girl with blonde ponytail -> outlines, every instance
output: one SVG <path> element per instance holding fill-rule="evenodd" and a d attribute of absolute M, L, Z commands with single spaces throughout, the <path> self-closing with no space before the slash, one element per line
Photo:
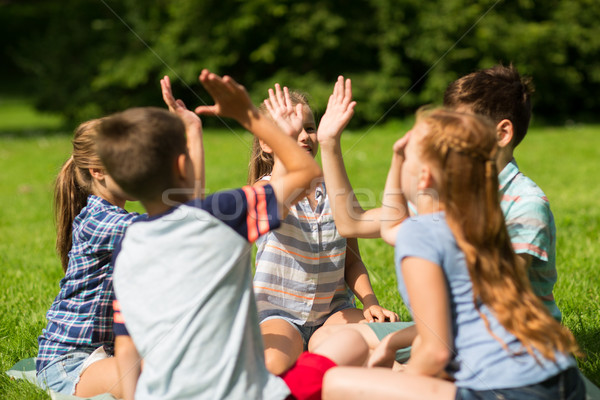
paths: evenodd
<path fill-rule="evenodd" d="M 495 127 L 483 117 L 438 109 L 418 112 L 416 126 L 395 144 L 392 165 L 387 179 L 382 211 L 381 234 L 385 241 L 396 247 L 395 256 L 399 290 L 415 321 L 417 334 L 412 345 L 411 358 L 400 373 L 387 369 L 335 368 L 326 373 L 323 399 L 359 399 L 367 396 L 379 399 L 429 398 L 442 399 L 585 399 L 585 390 L 572 354 L 581 354 L 572 334 L 555 320 L 532 290 L 523 264 L 518 262 L 510 242 L 498 198 L 498 182 L 495 158 L 497 150 Z M 401 341 L 401 335 L 392 333 L 383 339 L 368 361 L 368 366 L 390 366 Z M 418 216 L 407 218 L 407 200 L 417 206 Z"/>
<path fill-rule="evenodd" d="M 48 324 L 38 339 L 39 351 L 36 363 L 38 385 L 57 392 L 85 397 L 107 392 L 120 397 L 115 360 L 112 356 L 114 344 L 112 302 L 114 295 L 112 284 L 112 254 L 115 247 L 120 241 L 126 228 L 138 215 L 124 210 L 125 201 L 129 199 L 106 172 L 95 149 L 95 137 L 102 119 L 96 119 L 81 124 L 74 133 L 72 154 L 62 167 L 55 184 L 54 207 L 57 234 L 56 247 L 65 275 L 60 284 L 60 291 L 47 313 Z"/>

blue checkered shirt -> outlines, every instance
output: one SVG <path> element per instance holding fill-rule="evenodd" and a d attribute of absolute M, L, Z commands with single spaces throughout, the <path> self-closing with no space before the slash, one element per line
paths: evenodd
<path fill-rule="evenodd" d="M 39 349 L 36 368 L 39 372 L 53 359 L 71 350 L 84 347 L 95 348 L 105 345 L 111 351 L 114 342 L 112 310 L 112 302 L 114 295 L 112 280 L 113 269 L 112 262 L 112 252 L 121 239 L 127 226 L 138 216 L 112 204 L 97 196 L 90 195 L 87 200 L 87 204 L 73 222 L 72 247 L 69 253 L 69 262 L 65 276 L 60 282 L 60 291 L 47 313 L 48 324 L 38 339 Z"/>

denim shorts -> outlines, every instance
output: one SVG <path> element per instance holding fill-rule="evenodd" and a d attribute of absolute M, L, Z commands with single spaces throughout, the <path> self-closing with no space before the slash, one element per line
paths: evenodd
<path fill-rule="evenodd" d="M 49 389 L 55 392 L 63 394 L 74 395 L 76 386 L 80 379 L 81 373 L 85 362 L 95 349 L 93 348 L 81 348 L 76 350 L 70 351 L 56 358 L 46 365 L 36 376 L 38 386 L 44 389 Z"/>
<path fill-rule="evenodd" d="M 585 385 L 577 369 L 572 367 L 540 383 L 516 388 L 479 391 L 463 388 L 458 388 L 455 399 L 458 400 L 585 400 Z"/>
<path fill-rule="evenodd" d="M 318 325 L 314 326 L 307 326 L 299 325 L 293 322 L 288 318 L 281 316 L 274 315 L 266 318 L 260 323 L 270 320 L 275 319 L 281 319 L 286 321 L 298 331 L 302 337 L 304 346 L 304 350 L 307 350 L 308 343 L 310 338 L 315 331 L 323 325 L 323 324 Z"/>

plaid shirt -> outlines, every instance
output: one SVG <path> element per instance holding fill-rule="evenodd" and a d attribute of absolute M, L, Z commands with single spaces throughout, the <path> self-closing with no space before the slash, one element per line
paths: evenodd
<path fill-rule="evenodd" d="M 60 282 L 60 291 L 47 314 L 48 324 L 38 339 L 39 349 L 36 368 L 39 372 L 53 359 L 71 350 L 84 347 L 97 348 L 106 344 L 110 352 L 114 342 L 112 315 L 112 302 L 114 295 L 112 280 L 113 269 L 112 262 L 112 252 L 121 239 L 127 227 L 138 215 L 113 205 L 99 197 L 90 194 L 87 204 L 73 222 L 72 247 L 69 253 L 69 262 L 65 276 Z"/>

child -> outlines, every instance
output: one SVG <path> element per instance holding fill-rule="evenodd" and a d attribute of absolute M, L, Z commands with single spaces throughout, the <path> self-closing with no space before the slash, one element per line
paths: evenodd
<path fill-rule="evenodd" d="M 122 394 L 117 369 L 120 359 L 111 357 L 114 347 L 112 304 L 114 293 L 112 283 L 112 252 L 120 240 L 127 226 L 139 216 L 135 213 L 127 213 L 123 208 L 130 196 L 124 193 L 105 170 L 95 149 L 97 129 L 102 120 L 93 120 L 83 124 L 76 130 L 73 142 L 73 155 L 64 165 L 57 179 L 55 191 L 55 211 L 57 223 L 57 249 L 66 273 L 60 284 L 61 290 L 47 314 L 48 324 L 39 338 L 39 352 L 37 360 L 37 378 L 39 385 L 60 393 L 88 396 L 109 392 L 119 398 Z M 170 94 L 170 84 L 168 80 L 163 84 L 163 98 L 173 113 L 177 113 L 185 123 L 188 148 L 197 161 L 193 166 L 196 178 L 195 195 L 200 196 L 204 186 L 202 130 L 200 120 L 193 112 L 186 111 L 184 103 L 176 103 Z"/>
<path fill-rule="evenodd" d="M 531 98 L 532 91 L 530 79 L 522 78 L 515 67 L 498 65 L 491 68 L 480 70 L 465 76 L 450 84 L 446 90 L 444 97 L 444 106 L 466 112 L 472 112 L 488 116 L 496 126 L 499 149 L 496 166 L 499 173 L 501 204 L 513 248 L 525 266 L 534 291 L 541 299 L 555 319 L 561 321 L 561 313 L 557 306 L 553 294 L 553 288 L 557 278 L 555 260 L 556 232 L 554 218 L 547 198 L 541 189 L 530 179 L 521 173 L 514 158 L 514 150 L 526 135 L 531 115 Z"/>
<path fill-rule="evenodd" d="M 215 100 L 215 106 L 199 106 L 195 112 L 234 118 L 266 143 L 280 159 L 286 171 L 268 184 L 215 193 L 204 200 L 193 200 L 189 190 L 193 185 L 194 175 L 191 171 L 191 156 L 186 149 L 183 125 L 170 114 L 155 108 L 132 109 L 110 117 L 101 124 L 98 151 L 108 171 L 124 189 L 138 198 L 149 214 L 149 218 L 131 225 L 124 236 L 120 251 L 115 257 L 115 289 L 121 312 L 135 349 L 145 361 L 135 391 L 136 398 L 186 399 L 259 398 L 284 399 L 291 393 L 298 398 L 315 398 L 303 396 L 303 377 L 314 377 L 310 392 L 319 397 L 322 374 L 336 362 L 352 362 L 346 347 L 349 341 L 341 340 L 342 348 L 322 356 L 307 353 L 280 379 L 266 371 L 251 280 L 250 257 L 251 242 L 280 224 L 279 209 L 285 204 L 298 201 L 313 179 L 320 175 L 320 169 L 312 159 L 253 106 L 244 88 L 229 77 L 220 77 L 204 69 L 199 79 Z"/>
<path fill-rule="evenodd" d="M 116 375 L 115 360 L 106 356 L 112 354 L 113 345 L 112 308 L 112 252 L 127 226 L 138 216 L 134 213 L 129 213 L 123 209 L 128 196 L 122 192 L 105 170 L 95 150 L 96 131 L 102 120 L 92 120 L 80 125 L 75 132 L 72 155 L 63 166 L 57 178 L 55 189 L 55 210 L 57 229 L 57 250 L 66 274 L 60 283 L 60 291 L 47 314 L 48 323 L 39 338 L 39 351 L 36 364 L 38 385 L 60 393 L 82 396 L 89 396 L 109 391 L 117 381 Z M 121 394 L 117 391 L 110 391 L 115 397 Z"/>
<path fill-rule="evenodd" d="M 531 289 L 522 264 L 518 262 L 511 245 L 497 195 L 498 182 L 495 159 L 497 146 L 494 126 L 482 117 L 440 110 L 418 115 L 414 128 L 395 144 L 392 165 L 387 179 L 382 214 L 381 236 L 388 243 L 396 246 L 396 264 L 399 290 L 415 319 L 417 333 L 410 360 L 402 373 L 384 369 L 335 368 L 325 375 L 324 398 L 329 399 L 396 398 L 472 399 L 477 398 L 508 398 L 547 399 L 554 398 L 585 399 L 585 390 L 571 353 L 579 351 L 571 333 L 543 310 L 544 306 Z M 391 334 L 383 340 L 369 360 L 369 366 L 389 366 L 397 349 L 396 334 Z M 407 200 L 416 205 L 419 216 L 406 219 Z M 439 378 L 447 374 L 452 382 Z M 431 196 L 421 196 L 427 190 Z"/>
<path fill-rule="evenodd" d="M 397 320 L 397 314 L 380 307 L 370 283 L 367 271 L 361 259 L 356 239 L 346 239 L 338 233 L 332 216 L 326 189 L 321 180 L 315 180 L 299 202 L 285 210 L 287 214 L 278 229 L 270 232 L 257 242 L 256 267 L 254 286 L 261 330 L 265 346 L 265 360 L 268 370 L 275 375 L 280 374 L 291 366 L 306 347 L 313 332 L 325 323 L 344 323 L 348 322 Z M 296 92 L 290 92 L 276 84 L 275 91 L 269 89 L 269 99 L 265 100 L 263 112 L 268 115 L 314 159 L 318 151 L 317 132 L 315 121 L 306 97 Z M 279 159 L 273 159 L 271 148 L 255 137 L 249 175 L 249 183 L 265 183 L 281 174 L 283 169 Z M 342 130 L 352 116 L 354 103 L 340 106 L 338 97 L 333 97 L 318 129 Z M 364 305 L 364 310 L 355 308 L 354 293 Z"/>

